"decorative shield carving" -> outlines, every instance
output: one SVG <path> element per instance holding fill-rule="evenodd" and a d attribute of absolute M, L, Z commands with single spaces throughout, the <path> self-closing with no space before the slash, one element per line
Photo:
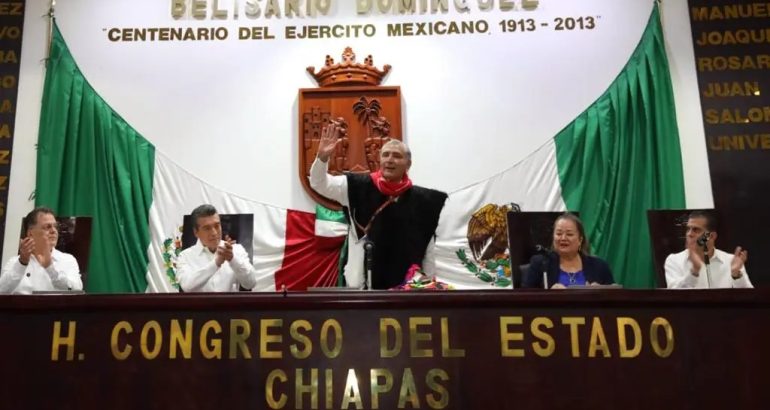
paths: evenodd
<path fill-rule="evenodd" d="M 340 176 L 343 172 L 368 173 L 379 169 L 379 154 L 381 146 L 390 139 L 402 140 L 401 107 L 400 87 L 379 87 L 382 78 L 390 71 L 390 65 L 385 65 L 381 71 L 374 67 L 372 56 L 368 56 L 363 63 L 357 63 L 352 49 L 348 47 L 343 54 L 341 63 L 337 63 L 327 54 L 324 68 L 315 73 L 315 67 L 308 67 L 307 71 L 316 79 L 320 88 L 299 89 L 299 177 L 307 193 L 317 202 L 332 209 L 341 209 L 340 204 L 322 196 L 311 188 L 308 181 L 309 171 L 316 155 L 322 128 L 333 120 L 341 124 L 343 128 L 343 136 L 329 162 L 329 173 Z"/>

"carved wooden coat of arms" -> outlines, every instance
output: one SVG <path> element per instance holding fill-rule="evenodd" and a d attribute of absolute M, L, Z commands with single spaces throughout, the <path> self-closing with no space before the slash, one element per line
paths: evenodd
<path fill-rule="evenodd" d="M 371 54 L 362 63 L 358 63 L 352 49 L 347 47 L 342 55 L 342 61 L 337 63 L 327 54 L 324 67 L 317 72 L 313 66 L 306 69 L 317 81 L 319 88 L 299 89 L 299 174 L 302 185 L 315 201 L 333 209 L 341 209 L 339 204 L 320 195 L 311 188 L 308 181 L 309 170 L 315 158 L 322 128 L 331 121 L 339 122 L 343 128 L 342 139 L 329 162 L 329 172 L 337 176 L 344 172 L 369 173 L 378 169 L 380 147 L 390 139 L 402 140 L 401 107 L 400 87 L 379 87 L 383 78 L 390 70 L 391 66 L 385 65 L 382 70 L 375 68 Z"/>

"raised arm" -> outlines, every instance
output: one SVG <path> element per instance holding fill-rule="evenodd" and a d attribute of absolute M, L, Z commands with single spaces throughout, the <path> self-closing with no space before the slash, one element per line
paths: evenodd
<path fill-rule="evenodd" d="M 309 181 L 312 188 L 322 195 L 338 202 L 344 206 L 348 206 L 347 178 L 343 175 L 333 176 L 328 174 L 328 160 L 334 151 L 339 138 L 341 128 L 333 122 L 322 129 L 321 139 L 319 144 L 317 156 L 311 167 L 310 172 Z"/>

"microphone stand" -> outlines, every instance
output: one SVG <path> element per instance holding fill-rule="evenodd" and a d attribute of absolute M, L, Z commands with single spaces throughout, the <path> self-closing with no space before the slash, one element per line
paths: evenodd
<path fill-rule="evenodd" d="M 366 279 L 365 286 L 365 290 L 372 290 L 372 268 L 373 260 L 374 244 L 371 240 L 366 240 L 364 244 L 365 258 Z"/>
<path fill-rule="evenodd" d="M 706 268 L 706 275 L 708 288 L 711 288 L 710 269 L 710 261 L 708 253 L 708 242 L 704 241 L 702 246 L 704 253 L 704 261 Z"/>
<path fill-rule="evenodd" d="M 548 272 L 550 264 L 549 252 L 547 248 L 541 245 L 536 245 L 535 248 L 537 253 L 541 253 L 544 257 L 543 270 L 542 274 L 543 284 L 543 288 L 547 290 L 549 288 L 548 283 Z"/>

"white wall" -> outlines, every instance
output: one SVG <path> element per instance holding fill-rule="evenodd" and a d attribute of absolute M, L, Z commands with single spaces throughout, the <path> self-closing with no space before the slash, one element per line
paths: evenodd
<path fill-rule="evenodd" d="M 686 1 L 666 1 L 662 3 L 661 14 L 674 92 L 682 155 L 687 208 L 713 208 L 713 200 L 705 139 L 695 64 L 694 51 Z"/>
<path fill-rule="evenodd" d="M 648 0 L 588 0 L 577 2 L 543 0 L 536 11 L 482 12 L 472 3 L 471 12 L 406 16 L 380 15 L 357 16 L 352 1 L 336 1 L 331 15 L 309 18 L 214 20 L 172 19 L 168 0 L 59 0 L 56 11 L 58 24 L 75 58 L 91 84 L 115 110 L 166 155 L 211 184 L 250 199 L 282 207 L 307 210 L 313 205 L 302 189 L 297 174 L 297 89 L 316 86 L 304 69 L 309 64 L 320 68 L 327 52 L 338 60 L 344 46 L 352 46 L 360 58 L 373 53 L 376 65 L 391 64 L 394 68 L 383 84 L 402 86 L 404 133 L 416 159 L 410 175 L 417 183 L 451 192 L 487 178 L 528 156 L 595 100 L 620 71 L 639 40 L 653 4 Z M 29 3 L 26 12 L 13 164 L 3 259 L 15 252 L 20 219 L 34 204 L 26 198 L 34 190 L 35 154 L 48 28 L 44 5 Z M 684 159 L 688 206 L 710 206 L 712 201 L 687 14 L 686 2 L 664 2 L 662 11 L 674 84 Z M 223 42 L 109 42 L 105 30 L 114 27 L 191 27 L 225 26 L 232 37 Z M 488 21 L 491 34 L 423 37 L 386 37 L 385 26 L 388 22 L 458 21 L 479 18 Z M 285 40 L 280 34 L 286 25 L 361 24 L 377 24 L 378 35 L 373 38 L 318 40 Z M 554 17 L 598 16 L 596 29 L 570 32 L 553 30 Z M 529 18 L 552 24 L 533 32 L 501 33 L 498 20 Z M 278 38 L 270 41 L 238 41 L 237 26 L 268 25 Z"/>

